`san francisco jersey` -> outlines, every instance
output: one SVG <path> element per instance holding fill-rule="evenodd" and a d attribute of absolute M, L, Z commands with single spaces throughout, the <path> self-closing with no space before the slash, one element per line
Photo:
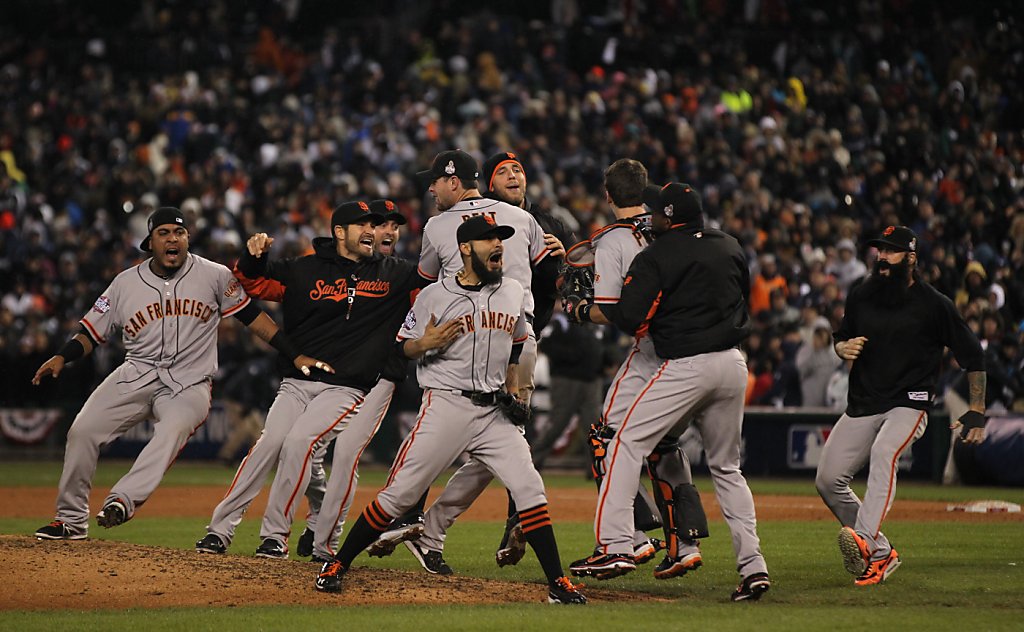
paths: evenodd
<path fill-rule="evenodd" d="M 514 279 L 504 277 L 500 282 L 477 289 L 467 289 L 460 286 L 454 277 L 447 277 L 421 291 L 398 333 L 398 341 L 421 338 L 432 315 L 439 326 L 453 319 L 459 320 L 462 334 L 445 348 L 427 353 L 417 364 L 417 379 L 420 386 L 426 388 L 490 392 L 497 391 L 505 385 L 508 365 L 513 343 L 525 342 L 529 333 L 525 316 L 523 287 Z"/>
<path fill-rule="evenodd" d="M 462 267 L 462 261 L 456 237 L 456 232 L 461 223 L 475 215 L 489 215 L 497 224 L 512 226 L 516 234 L 504 241 L 503 269 L 506 277 L 518 281 L 524 290 L 525 312 L 532 319 L 534 308 L 534 302 L 531 290 L 532 268 L 548 254 L 545 244 L 543 230 L 533 216 L 521 208 L 496 200 L 484 198 L 476 198 L 460 202 L 444 212 L 429 219 L 424 227 L 418 268 L 420 275 L 433 282 L 440 277 L 454 276 Z"/>
<path fill-rule="evenodd" d="M 220 319 L 236 313 L 247 305 L 250 299 L 227 267 L 190 253 L 184 264 L 172 278 L 164 279 L 151 272 L 149 260 L 119 273 L 80 322 L 94 344 L 100 344 L 119 332 L 126 350 L 126 366 L 134 369 L 119 386 L 128 390 L 149 383 L 156 376 L 175 393 L 213 376 L 217 369 L 217 330 Z"/>

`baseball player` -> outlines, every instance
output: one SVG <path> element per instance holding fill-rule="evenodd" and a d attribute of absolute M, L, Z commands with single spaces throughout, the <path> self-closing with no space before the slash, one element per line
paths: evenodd
<path fill-rule="evenodd" d="M 522 208 L 498 200 L 481 197 L 478 188 L 479 173 L 475 159 L 465 152 L 454 150 L 439 153 L 433 161 L 430 169 L 417 174 L 421 181 L 427 183 L 441 213 L 427 221 L 424 228 L 419 265 L 419 273 L 428 280 L 455 274 L 462 266 L 459 246 L 452 237 L 462 222 L 474 216 L 483 215 L 517 230 L 505 248 L 506 274 L 526 288 L 525 309 L 528 334 L 518 368 L 519 398 L 528 404 L 533 390 L 533 368 L 536 358 L 536 339 L 532 325 L 534 301 L 531 289 L 543 285 L 546 289 L 537 289 L 541 294 L 553 292 L 559 263 L 551 255 L 560 255 L 564 250 L 558 237 L 544 234 L 537 221 Z M 393 551 L 397 543 L 424 535 L 416 545 L 409 545 L 418 559 L 437 563 L 423 565 L 428 572 L 446 574 L 452 572 L 440 556 L 447 530 L 493 480 L 493 474 L 480 463 L 471 459 L 452 476 L 441 495 L 424 517 L 422 510 L 426 495 L 405 515 L 398 518 L 371 549 L 371 555 L 386 555 Z M 518 530 L 510 547 L 507 534 L 496 555 L 500 565 L 517 562 L 526 548 Z M 515 525 L 512 518 L 507 524 L 507 531 Z"/>
<path fill-rule="evenodd" d="M 227 268 L 189 252 L 189 237 L 183 214 L 177 208 L 161 207 L 148 218 L 149 231 L 140 248 L 153 256 L 117 276 L 80 321 L 81 330 L 38 369 L 31 383 L 38 385 L 44 376 L 58 377 L 65 365 L 85 356 L 119 329 L 126 352 L 125 362 L 113 371 L 89 397 L 68 432 L 63 470 L 59 485 L 55 520 L 34 533 L 41 540 L 79 540 L 88 537 L 88 498 L 100 448 L 147 418 L 155 420 L 154 434 L 125 476 L 113 486 L 96 518 L 99 525 L 108 528 L 127 522 L 152 493 L 188 439 L 206 419 L 210 405 L 212 377 L 217 370 L 217 331 L 219 319 L 234 315 L 256 335 L 273 345 L 298 371 L 325 364 L 295 351 L 295 346 L 268 316 L 255 306 Z"/>
<path fill-rule="evenodd" d="M 660 520 L 654 517 L 641 482 L 634 504 L 633 560 L 618 560 L 598 571 L 591 562 L 570 565 L 573 572 L 582 575 L 596 573 L 603 579 L 634 570 L 636 564 L 652 560 L 661 543 L 649 540 L 645 531 L 660 526 L 664 528 L 666 556 L 653 571 L 657 579 L 669 579 L 699 568 L 702 564 L 698 538 L 708 536 L 706 517 L 691 475 L 689 462 L 678 443 L 678 434 L 668 433 L 646 459 L 647 471 L 651 479 Z M 634 159 L 620 159 L 607 168 L 605 176 L 606 197 L 617 218 L 616 222 L 596 232 L 590 239 L 594 252 L 594 304 L 603 307 L 617 304 L 631 262 L 651 241 L 651 215 L 642 207 L 648 175 L 643 165 Z M 650 336 L 641 329 L 628 356 L 621 365 L 606 394 L 599 423 L 591 429 L 590 439 L 593 472 L 599 488 L 604 476 L 608 444 L 651 374 L 661 362 Z M 598 311 L 593 313 L 592 322 L 609 323 Z"/>
<path fill-rule="evenodd" d="M 846 570 L 855 576 L 855 586 L 875 585 L 887 579 L 901 564 L 900 557 L 881 530 L 881 524 L 894 501 L 898 459 L 924 433 L 944 349 L 949 346 L 960 366 L 967 371 L 970 410 L 950 425 L 967 444 L 980 444 L 984 439 L 986 377 L 982 347 L 951 301 L 922 280 L 917 270 L 917 236 L 904 226 L 888 226 L 879 238 L 867 242 L 879 250 L 872 274 L 848 295 L 842 322 L 834 337 L 836 354 L 853 362 L 849 378 L 848 406 L 828 437 L 819 460 L 816 481 L 818 493 L 842 525 L 838 542 Z M 868 481 L 862 504 L 848 484 L 865 463 L 869 464 Z"/>
<path fill-rule="evenodd" d="M 514 279 L 502 277 L 503 243 L 517 232 L 511 226 L 499 225 L 490 215 L 477 215 L 460 224 L 456 231 L 462 263 L 460 271 L 422 290 L 397 336 L 405 355 L 417 361 L 417 378 L 424 391 L 419 417 L 396 457 L 386 486 L 364 510 L 352 528 L 334 559 L 324 564 L 315 582 L 318 591 L 340 592 L 343 576 L 357 555 L 387 529 L 391 520 L 413 505 L 431 483 L 460 453 L 467 452 L 491 471 L 508 487 L 521 511 L 524 535 L 535 551 L 549 583 L 548 602 L 563 604 L 584 604 L 586 599 L 563 573 L 549 514 L 543 482 L 533 465 L 522 430 L 507 419 L 498 404 L 503 394 L 517 392 L 515 363 L 527 336 L 524 288 Z"/>
<path fill-rule="evenodd" d="M 270 469 L 277 468 L 261 527 L 257 557 L 287 559 L 287 542 L 300 494 L 308 488 L 312 457 L 337 435 L 340 441 L 362 446 L 376 428 L 371 415 L 358 420 L 355 413 L 377 381 L 391 350 L 390 340 L 420 283 L 411 263 L 373 254 L 374 226 L 384 220 L 364 202 L 349 202 L 338 207 L 331 218 L 333 237 L 314 239 L 314 255 L 268 262 L 265 255 L 274 240 L 262 232 L 251 237 L 237 267 L 250 279 L 266 278 L 283 286 L 284 327 L 300 344 L 319 349 L 338 372 L 308 375 L 287 371 L 267 416 L 264 432 L 240 466 L 225 497 L 215 510 L 206 534 L 195 546 L 199 552 L 224 553 L 246 508 L 257 495 Z"/>
<path fill-rule="evenodd" d="M 500 152 L 491 156 L 483 165 L 482 180 L 487 186 L 485 197 L 521 208 L 533 217 L 544 232 L 543 237 L 549 255 L 534 269 L 530 285 L 534 302 L 535 317 L 518 365 L 519 397 L 528 403 L 534 389 L 533 376 L 537 354 L 536 332 L 544 328 L 550 319 L 557 294 L 555 287 L 558 271 L 555 258 L 564 256 L 564 242 L 572 239 L 572 235 L 558 219 L 533 207 L 526 195 L 527 180 L 524 168 L 517 155 L 511 152 Z M 471 465 L 464 471 L 460 471 L 423 516 L 423 535 L 417 543 L 422 558 L 425 551 L 442 553 L 447 531 L 462 513 L 470 507 L 492 478 L 490 474 Z M 515 506 L 509 495 L 508 517 L 501 541 L 495 554 L 496 562 L 501 566 L 517 564 L 526 551 L 526 542 L 523 538 Z M 451 568 L 442 562 L 437 565 L 424 565 L 428 572 L 449 573 Z M 414 524 L 415 516 L 403 516 L 399 524 Z M 392 531 L 381 538 L 386 542 L 396 534 Z M 439 555 L 430 559 L 444 560 Z"/>
<path fill-rule="evenodd" d="M 345 441 L 335 444 L 332 466 L 333 477 L 328 481 L 321 465 L 326 451 L 326 445 L 314 455 L 310 483 L 306 491 L 309 508 L 306 525 L 297 543 L 296 552 L 300 557 L 312 557 L 314 561 L 323 563 L 336 551 L 344 523 L 358 484 L 358 461 L 383 422 L 396 388 L 407 376 L 407 359 L 397 351 L 388 359 L 378 382 L 368 394 L 355 418 L 351 421 Z M 370 211 L 382 215 L 383 221 L 375 227 L 374 251 L 381 256 L 393 256 L 401 236 L 401 228 L 408 222 L 390 199 L 377 199 L 369 203 Z M 328 509 L 328 527 L 318 528 L 321 509 L 326 501 Z M 266 297 L 249 292 L 251 296 Z"/>
<path fill-rule="evenodd" d="M 701 435 L 718 500 L 731 532 L 741 583 L 731 595 L 733 601 L 756 600 L 771 587 L 766 565 L 759 546 L 753 498 L 740 469 L 741 432 L 747 375 L 746 362 L 737 346 L 750 334 L 750 319 L 746 300 L 749 289 L 749 274 L 743 249 L 734 238 L 719 230 L 704 228 L 699 196 L 688 184 L 673 183 L 651 193 L 652 226 L 659 239 L 635 258 L 623 283 L 620 302 L 609 304 L 581 304 L 574 311 L 581 321 L 592 321 L 597 313 L 626 332 L 648 333 L 660 362 L 647 373 L 645 385 L 633 397 L 607 449 L 607 464 L 596 507 L 595 528 L 598 551 L 571 566 L 599 578 L 607 571 L 612 576 L 632 564 L 633 503 L 636 481 L 644 459 L 664 436 L 676 436 L 692 422 Z"/>

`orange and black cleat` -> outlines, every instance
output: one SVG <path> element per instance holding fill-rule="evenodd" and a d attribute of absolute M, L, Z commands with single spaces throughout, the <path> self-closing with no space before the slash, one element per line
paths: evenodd
<path fill-rule="evenodd" d="M 860 586 L 865 586 L 878 584 L 883 582 L 898 568 L 901 563 L 899 556 L 895 549 L 891 549 L 887 557 L 883 559 L 872 561 L 868 564 L 866 569 L 860 576 L 855 579 L 855 585 Z"/>
<path fill-rule="evenodd" d="M 838 535 L 838 544 L 843 560 L 844 568 L 852 575 L 859 576 L 864 573 L 869 563 L 870 555 L 866 541 L 850 527 L 842 527 Z"/>

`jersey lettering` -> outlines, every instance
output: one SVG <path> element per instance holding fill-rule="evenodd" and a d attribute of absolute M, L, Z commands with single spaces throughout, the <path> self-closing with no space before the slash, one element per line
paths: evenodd
<path fill-rule="evenodd" d="M 491 211 L 489 212 L 478 212 L 464 213 L 460 214 L 462 221 L 466 221 L 472 217 L 477 216 L 482 216 L 486 218 L 491 225 L 496 224 L 496 212 Z"/>
<path fill-rule="evenodd" d="M 309 294 L 310 300 L 330 300 L 338 302 L 348 299 L 348 279 L 340 278 L 329 284 L 322 280 L 317 280 L 314 287 Z M 384 280 L 373 280 L 371 281 L 357 281 L 355 289 L 355 295 L 372 298 L 384 298 L 390 293 L 390 281 Z"/>
<path fill-rule="evenodd" d="M 168 300 L 163 303 L 150 303 L 143 309 L 136 312 L 123 327 L 125 335 L 131 338 L 135 338 L 143 328 L 155 321 L 170 316 L 177 317 L 181 316 L 197 318 L 205 323 L 209 320 L 215 311 L 214 307 L 210 306 L 199 300 L 186 298 L 182 299 Z"/>
<path fill-rule="evenodd" d="M 514 330 L 518 315 L 482 310 L 480 314 L 480 325 L 482 329 L 502 330 L 511 335 Z"/>

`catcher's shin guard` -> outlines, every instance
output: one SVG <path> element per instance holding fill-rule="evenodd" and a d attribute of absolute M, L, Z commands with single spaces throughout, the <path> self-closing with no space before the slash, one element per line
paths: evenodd
<path fill-rule="evenodd" d="M 634 505 L 634 526 L 636 530 L 645 531 L 662 528 L 663 524 L 660 516 L 660 512 L 657 508 L 657 504 L 645 487 L 641 485 L 635 498 Z"/>
<path fill-rule="evenodd" d="M 677 438 L 663 438 L 647 460 L 647 469 L 653 484 L 654 496 L 661 516 L 664 529 L 668 554 L 673 556 L 678 554 L 679 540 L 692 540 L 709 537 L 707 519 L 697 491 L 691 481 L 688 461 L 678 443 Z"/>

